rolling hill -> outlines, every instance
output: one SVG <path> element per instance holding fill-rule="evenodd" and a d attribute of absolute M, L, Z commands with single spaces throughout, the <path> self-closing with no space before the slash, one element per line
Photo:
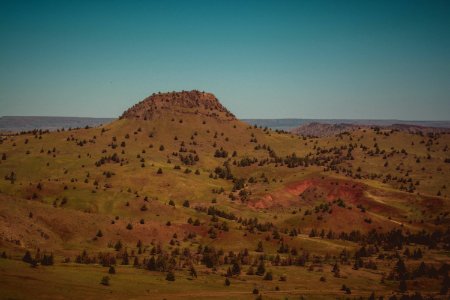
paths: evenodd
<path fill-rule="evenodd" d="M 408 131 L 395 128 L 363 127 L 318 138 L 249 125 L 237 119 L 213 94 L 197 91 L 154 94 L 125 111 L 119 119 L 99 127 L 49 132 L 38 130 L 0 137 L 0 254 L 2 298 L 28 298 L 38 290 L 41 298 L 58 298 L 58 291 L 63 290 L 63 298 L 165 298 L 169 299 L 248 298 L 262 297 L 272 299 L 303 296 L 309 299 L 359 297 L 419 294 L 436 298 L 446 298 L 443 290 L 448 281 L 448 266 L 450 250 L 450 193 L 448 185 L 450 174 L 449 134 L 445 132 Z M 24 283 L 31 289 L 20 289 Z"/>

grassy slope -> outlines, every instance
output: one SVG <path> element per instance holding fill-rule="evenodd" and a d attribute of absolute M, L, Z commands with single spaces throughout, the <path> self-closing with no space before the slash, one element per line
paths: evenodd
<path fill-rule="evenodd" d="M 6 153 L 7 158 L 0 163 L 0 173 L 2 177 L 13 171 L 17 174 L 17 181 L 13 184 L 5 180 L 0 180 L 0 223 L 1 233 L 0 248 L 12 253 L 23 253 L 25 248 L 34 249 L 38 247 L 55 253 L 61 257 L 74 255 L 85 249 L 89 251 L 110 251 L 107 243 L 121 240 L 130 246 L 140 239 L 147 245 L 154 241 L 167 243 L 174 233 L 183 238 L 189 232 L 197 232 L 196 242 L 182 242 L 182 246 L 195 247 L 198 243 L 214 245 L 225 250 L 255 249 L 258 240 L 265 240 L 267 233 L 244 233 L 235 222 L 223 220 L 229 223 L 230 232 L 220 232 L 214 241 L 207 234 L 210 216 L 196 211 L 193 206 L 212 206 L 211 200 L 216 198 L 216 207 L 241 217 L 273 222 L 281 229 L 298 228 L 302 234 L 294 238 L 286 237 L 289 244 L 303 250 L 323 255 L 327 254 L 336 255 L 343 249 L 354 250 L 356 245 L 348 242 L 310 238 L 306 234 L 313 228 L 339 231 L 399 228 L 403 226 L 410 230 L 436 229 L 435 218 L 449 210 L 449 190 L 442 187 L 449 181 L 450 165 L 442 162 L 448 155 L 443 148 L 450 143 L 449 135 L 439 137 L 427 150 L 427 138 L 400 132 L 382 135 L 372 131 L 357 131 L 349 136 L 309 139 L 252 128 L 238 121 L 222 122 L 213 118 L 176 114 L 152 121 L 119 120 L 103 127 L 51 133 L 36 137 L 30 134 L 10 137 L 0 145 L 0 153 Z M 384 167 L 384 160 L 379 156 L 370 156 L 358 149 L 354 150 L 354 159 L 341 164 L 356 173 L 359 166 L 362 174 L 376 173 L 403 176 L 407 170 L 413 181 L 421 180 L 414 194 L 398 190 L 398 184 L 379 180 L 355 179 L 315 166 L 291 168 L 269 165 L 230 168 L 236 177 L 257 178 L 257 182 L 245 187 L 251 194 L 248 202 L 230 201 L 228 195 L 233 185 L 231 181 L 209 178 L 215 167 L 222 165 L 225 159 L 214 157 L 215 150 L 223 147 L 230 154 L 237 150 L 237 160 L 245 157 L 268 158 L 268 151 L 254 149 L 256 145 L 269 145 L 281 158 L 294 152 L 300 157 L 314 152 L 319 148 L 339 147 L 351 143 L 363 144 L 372 149 L 375 142 L 385 151 L 406 149 L 408 155 L 395 153 L 388 160 L 388 166 Z M 172 287 L 160 276 L 150 276 L 144 271 L 125 268 L 113 288 L 114 298 L 133 288 L 130 284 L 136 285 L 136 297 L 145 295 L 145 286 L 153 284 L 167 286 L 167 290 L 159 292 L 169 294 L 199 287 L 188 282 Z M 57 285 L 66 286 L 64 276 L 78 278 L 84 292 L 83 297 L 91 297 L 107 288 L 98 289 L 99 274 L 104 273 L 103 268 L 59 265 L 53 270 L 35 270 L 31 272 L 50 272 L 47 277 Z M 223 278 L 218 275 L 211 280 L 210 290 L 224 291 L 223 297 L 253 297 L 239 291 L 250 291 L 253 284 L 261 284 L 260 280 L 242 281 L 229 288 L 223 286 Z M 303 274 L 307 269 L 287 269 L 289 280 L 284 290 L 300 289 L 307 294 L 305 281 L 310 280 L 319 285 L 316 273 Z M 23 296 L 15 287 L 14 273 L 20 273 L 21 263 L 2 261 L 2 272 L 7 275 L 1 285 L 11 287 L 8 296 Z M 195 150 L 201 159 L 193 166 L 185 166 L 171 153 L 178 152 L 182 140 L 188 150 Z M 304 211 L 341 197 L 348 204 L 345 209 L 333 204 L 331 213 L 321 213 L 305 216 Z M 115 153 L 128 162 L 122 165 L 111 163 L 96 167 L 94 163 L 103 157 Z M 370 273 L 351 277 L 361 294 L 368 292 L 364 287 L 372 278 Z M 274 253 L 279 245 L 275 240 L 263 242 L 266 251 Z M 185 223 L 189 217 L 200 220 L 202 225 L 198 227 Z M 335 291 L 341 282 L 326 282 L 327 289 Z M 216 194 L 211 190 L 224 187 L 226 193 Z M 367 210 L 364 214 L 355 207 L 362 203 Z M 103 238 L 93 239 L 99 228 L 103 233 Z M 190 200 L 191 208 L 182 207 L 184 200 Z M 117 149 L 109 147 L 116 136 Z M 115 173 L 110 179 L 103 174 L 107 171 Z M 265 184 L 260 178 L 264 173 L 269 180 Z M 128 223 L 133 224 L 133 231 L 125 228 Z M 315 284 L 313 294 L 322 291 Z M 88 141 L 82 146 L 78 146 L 77 141 Z M 185 168 L 190 168 L 193 173 L 185 174 Z M 169 200 L 175 201 L 175 207 L 168 205 Z M 180 165 L 182 170 L 175 170 L 174 165 Z M 126 276 L 134 276 L 131 284 Z M 193 299 L 201 296 L 193 291 Z M 40 181 L 42 185 L 41 191 L 36 187 Z M 146 224 L 139 224 L 139 219 L 144 219 Z M 144 204 L 149 210 L 140 211 Z M 372 220 L 371 225 L 364 221 L 368 218 Z M 389 290 L 388 284 L 379 289 Z M 156 174 L 160 167 L 164 174 Z M 170 220 L 173 226 L 164 226 Z M 68 203 L 61 204 L 64 197 Z M 117 217 L 114 225 L 110 222 Z M 145 167 L 141 167 L 143 157 Z M 257 142 L 250 142 L 255 137 Z"/>

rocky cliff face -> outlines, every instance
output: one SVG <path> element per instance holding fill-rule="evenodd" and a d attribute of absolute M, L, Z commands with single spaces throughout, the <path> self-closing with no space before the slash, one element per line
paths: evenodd
<path fill-rule="evenodd" d="M 136 119 L 149 120 L 164 116 L 168 113 L 183 114 L 196 114 L 216 118 L 220 120 L 235 120 L 235 116 L 224 107 L 212 93 L 201 92 L 196 90 L 191 91 L 160 93 L 154 94 L 130 108 L 122 114 L 121 119 Z"/>

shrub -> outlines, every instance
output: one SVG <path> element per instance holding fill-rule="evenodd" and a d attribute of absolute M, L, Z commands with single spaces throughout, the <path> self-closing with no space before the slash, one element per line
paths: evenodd
<path fill-rule="evenodd" d="M 173 271 L 169 271 L 166 276 L 166 280 L 169 281 L 175 281 L 175 273 L 174 275 Z"/>
<path fill-rule="evenodd" d="M 264 277 L 263 279 L 265 280 L 272 281 L 273 279 L 273 277 L 272 272 L 267 272 Z"/>
<path fill-rule="evenodd" d="M 110 278 L 108 276 L 104 276 L 101 281 L 100 284 L 107 286 L 108 286 L 110 285 L 109 280 L 110 282 Z"/>
<path fill-rule="evenodd" d="M 27 250 L 23 258 L 22 259 L 23 261 L 27 263 L 31 263 L 33 260 L 31 256 L 31 253 L 28 251 Z"/>
<path fill-rule="evenodd" d="M 257 270 L 255 274 L 261 276 L 263 276 L 265 272 L 265 269 L 264 262 L 265 261 L 261 260 L 257 268 Z"/>

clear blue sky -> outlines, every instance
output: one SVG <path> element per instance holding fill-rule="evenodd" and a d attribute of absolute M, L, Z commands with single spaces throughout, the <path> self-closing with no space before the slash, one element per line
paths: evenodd
<path fill-rule="evenodd" d="M 116 117 L 125 109 L 153 92 L 198 89 L 215 93 L 222 103 L 241 118 L 384 118 L 434 120 L 450 120 L 450 1 L 186 1 L 12 1 L 0 1 L 0 115 L 32 115 Z"/>

